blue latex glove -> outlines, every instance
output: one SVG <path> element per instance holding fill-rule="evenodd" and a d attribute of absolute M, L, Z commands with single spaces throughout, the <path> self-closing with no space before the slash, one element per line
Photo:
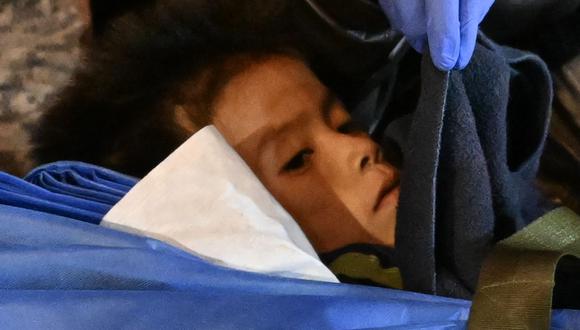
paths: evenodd
<path fill-rule="evenodd" d="M 427 42 L 434 63 L 440 70 L 462 69 L 467 65 L 473 53 L 479 24 L 487 13 L 494 0 L 379 0 L 380 4 L 390 21 L 393 28 L 402 32 L 413 48 L 422 53 Z"/>

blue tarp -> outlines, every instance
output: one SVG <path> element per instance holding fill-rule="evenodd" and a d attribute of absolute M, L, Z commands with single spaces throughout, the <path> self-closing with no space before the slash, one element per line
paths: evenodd
<path fill-rule="evenodd" d="M 218 329 L 228 328 L 299 329 L 364 329 L 375 328 L 398 329 L 465 329 L 470 305 L 467 301 L 373 287 L 289 279 L 239 271 L 218 266 L 159 241 L 113 230 L 96 225 L 107 210 L 126 193 L 137 180 L 99 167 L 73 162 L 62 162 L 48 165 L 34 171 L 23 180 L 0 173 L 0 329 L 59 329 L 70 328 L 97 329 L 118 328 L 159 329 L 187 328 Z M 580 326 L 580 311 L 556 310 L 552 322 L 554 328 L 571 329 Z"/>

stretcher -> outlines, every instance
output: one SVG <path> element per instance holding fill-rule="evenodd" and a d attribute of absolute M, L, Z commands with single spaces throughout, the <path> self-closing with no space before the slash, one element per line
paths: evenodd
<path fill-rule="evenodd" d="M 221 266 L 157 240 L 100 227 L 94 217 L 103 216 L 138 180 L 94 165 L 74 162 L 58 162 L 38 168 L 23 179 L 0 173 L 0 262 L 2 269 L 0 276 L 0 329 L 124 328 L 155 329 L 197 328 L 210 329 L 246 328 L 263 329 L 275 328 L 310 329 L 465 329 L 470 311 L 469 301 L 373 287 L 285 278 L 235 270 Z M 580 322 L 580 311 L 554 309 L 551 326 L 555 329 L 574 329 Z"/>

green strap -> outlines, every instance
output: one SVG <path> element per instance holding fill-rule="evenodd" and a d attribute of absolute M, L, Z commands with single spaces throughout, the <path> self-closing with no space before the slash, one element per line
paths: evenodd
<path fill-rule="evenodd" d="M 477 290 L 474 296 L 469 321 L 469 329 L 549 329 L 550 323 L 555 271 L 560 258 L 566 255 L 580 256 L 580 217 L 572 211 L 562 207 L 549 212 L 518 232 L 497 244 L 482 266 Z"/>

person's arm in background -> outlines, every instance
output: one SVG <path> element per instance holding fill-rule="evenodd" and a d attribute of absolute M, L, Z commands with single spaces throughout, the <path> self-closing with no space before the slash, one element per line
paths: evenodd
<path fill-rule="evenodd" d="M 402 32 L 414 49 L 421 53 L 428 47 L 434 64 L 441 70 L 462 69 L 467 65 L 473 53 L 475 45 L 479 24 L 487 13 L 494 0 L 379 0 L 380 5 L 387 16 L 393 28 Z"/>

